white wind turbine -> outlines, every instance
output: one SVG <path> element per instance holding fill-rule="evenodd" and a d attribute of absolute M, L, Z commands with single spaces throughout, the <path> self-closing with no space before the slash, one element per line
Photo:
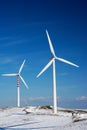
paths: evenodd
<path fill-rule="evenodd" d="M 46 33 L 48 40 L 48 41 L 50 48 L 51 52 L 53 56 L 49 63 L 47 64 L 37 76 L 37 78 L 45 71 L 47 70 L 45 69 L 49 69 L 48 68 L 52 63 L 53 65 L 53 111 L 55 115 L 57 112 L 57 100 L 56 87 L 56 71 L 55 64 L 55 60 L 58 60 L 65 63 L 72 65 L 72 66 L 79 67 L 79 66 L 73 63 L 61 58 L 57 57 L 54 50 L 50 37 L 47 30 L 46 29 Z"/>
<path fill-rule="evenodd" d="M 20 107 L 20 78 L 21 80 L 24 84 L 27 89 L 28 89 L 28 86 L 21 75 L 20 74 L 24 66 L 25 62 L 25 59 L 20 67 L 19 71 L 17 72 L 19 73 L 6 74 L 2 74 L 2 76 L 17 76 L 17 95 L 18 101 L 17 102 L 17 106 Z"/>

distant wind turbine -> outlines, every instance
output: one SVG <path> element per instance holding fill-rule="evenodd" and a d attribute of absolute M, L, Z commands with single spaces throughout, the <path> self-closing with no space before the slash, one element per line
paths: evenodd
<path fill-rule="evenodd" d="M 56 71 L 55 64 L 55 60 L 59 60 L 60 61 L 71 65 L 76 67 L 80 67 L 79 66 L 71 62 L 61 58 L 57 57 L 54 50 L 50 37 L 47 30 L 46 29 L 46 33 L 48 40 L 48 44 L 49 42 L 50 49 L 53 56 L 50 61 L 42 70 L 37 76 L 37 78 L 45 71 L 48 69 L 51 64 L 53 64 L 53 111 L 55 115 L 57 112 L 57 100 L 56 87 Z"/>
<path fill-rule="evenodd" d="M 28 89 L 28 86 L 21 75 L 20 74 L 24 66 L 25 62 L 25 59 L 20 67 L 19 71 L 17 72 L 19 73 L 6 74 L 2 74 L 2 76 L 17 76 L 17 88 L 18 92 L 17 93 L 18 96 L 17 99 L 18 97 L 17 106 L 20 107 L 20 78 L 21 80 L 24 84 L 27 89 Z"/>

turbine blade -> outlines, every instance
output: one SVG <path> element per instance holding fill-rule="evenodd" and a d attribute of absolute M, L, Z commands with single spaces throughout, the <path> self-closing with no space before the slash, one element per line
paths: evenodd
<path fill-rule="evenodd" d="M 27 85 L 22 76 L 20 76 L 21 79 L 27 89 L 29 89 L 28 85 Z"/>
<path fill-rule="evenodd" d="M 46 31 L 47 36 L 48 40 L 48 41 L 52 55 L 55 56 L 55 53 L 51 40 L 47 30 Z"/>
<path fill-rule="evenodd" d="M 48 68 L 52 63 L 54 59 L 54 57 L 42 70 L 37 76 L 37 78 L 45 71 L 47 70 L 45 69 L 49 69 Z"/>
<path fill-rule="evenodd" d="M 61 58 L 57 57 L 55 57 L 56 59 L 63 62 L 71 65 L 76 67 L 80 67 L 79 66 L 71 62 Z"/>
<path fill-rule="evenodd" d="M 17 76 L 17 74 L 2 74 L 2 76 Z"/>
<path fill-rule="evenodd" d="M 22 70 L 25 62 L 25 60 L 24 60 L 19 70 L 19 72 L 20 74 Z"/>

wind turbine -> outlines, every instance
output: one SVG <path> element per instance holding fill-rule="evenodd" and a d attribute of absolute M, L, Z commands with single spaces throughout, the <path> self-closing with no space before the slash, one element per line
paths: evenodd
<path fill-rule="evenodd" d="M 37 76 L 37 78 L 45 71 L 52 65 L 53 65 L 53 111 L 55 115 L 57 112 L 57 100 L 56 87 L 56 71 L 55 64 L 55 60 L 59 60 L 60 61 L 71 65 L 76 67 L 80 67 L 79 66 L 71 62 L 56 56 L 52 43 L 49 35 L 47 30 L 46 29 L 46 33 L 48 41 L 50 47 L 50 51 L 51 51 L 53 57 L 52 57 L 50 61 L 41 71 Z"/>
<path fill-rule="evenodd" d="M 17 72 L 19 73 L 6 74 L 2 74 L 2 76 L 17 76 L 17 95 L 18 101 L 17 102 L 17 106 L 20 107 L 20 78 L 21 80 L 24 84 L 27 89 L 28 89 L 28 86 L 21 75 L 20 75 L 25 63 L 25 59 L 20 67 L 19 71 Z"/>

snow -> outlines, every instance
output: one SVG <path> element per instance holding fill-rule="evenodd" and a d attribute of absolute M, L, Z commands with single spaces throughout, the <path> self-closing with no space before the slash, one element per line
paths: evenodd
<path fill-rule="evenodd" d="M 25 107 L 20 108 L 15 107 L 11 108 L 5 108 L 0 109 L 0 130 L 87 130 L 87 113 L 85 112 L 83 113 L 79 112 L 79 114 L 74 113 L 74 117 L 72 116 L 72 112 L 73 110 L 70 111 L 66 109 L 58 109 L 58 112 L 55 116 L 53 113 L 52 109 L 40 109 L 40 107 L 29 107 L 23 108 Z M 76 119 L 80 118 L 78 119 L 81 121 L 74 122 L 73 123 L 73 118 Z M 80 120 L 81 119 L 83 120 Z"/>

